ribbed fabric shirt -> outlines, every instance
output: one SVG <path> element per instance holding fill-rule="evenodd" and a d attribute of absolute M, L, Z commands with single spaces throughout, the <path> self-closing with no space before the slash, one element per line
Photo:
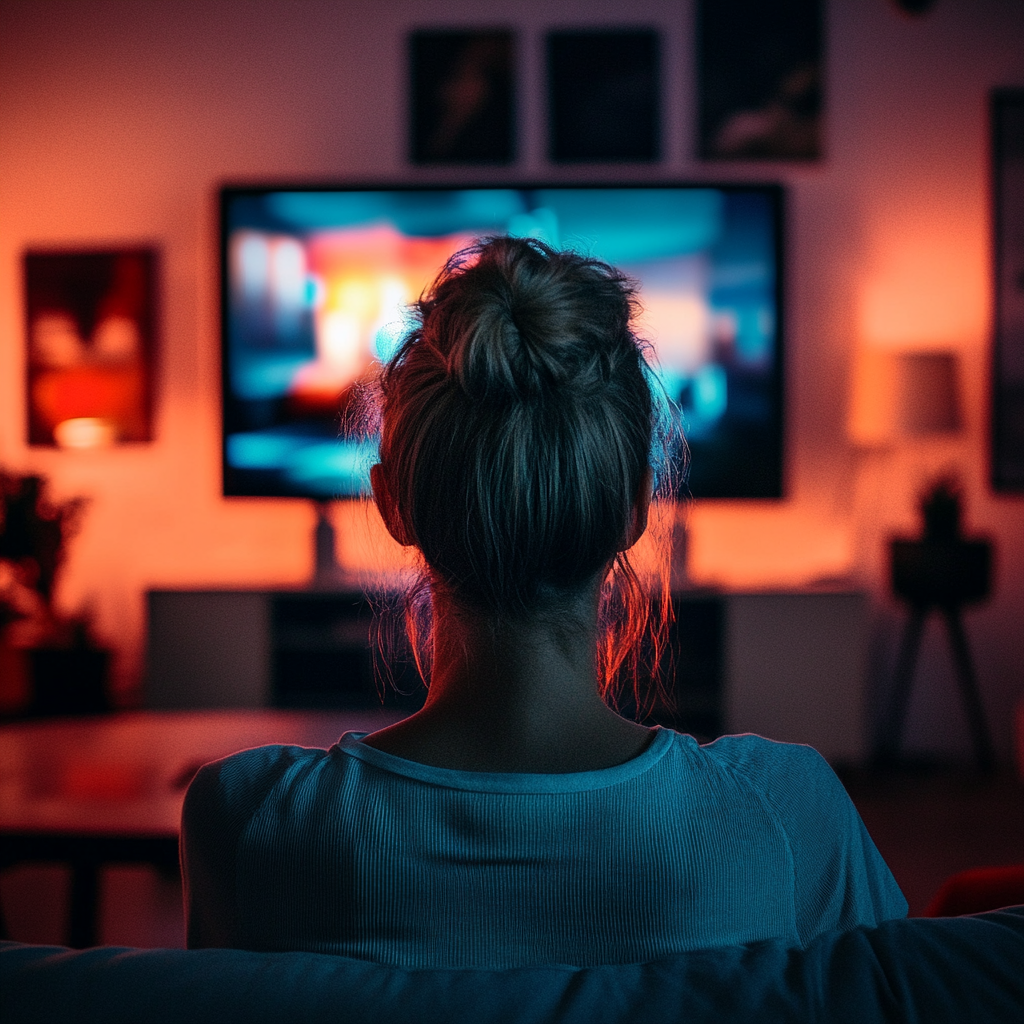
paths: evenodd
<path fill-rule="evenodd" d="M 247 750 L 203 767 L 186 795 L 181 835 L 188 945 L 333 953 L 404 967 L 496 968 L 558 964 L 583 966 L 644 961 L 683 951 L 780 937 L 800 946 L 821 933 L 906 916 L 907 904 L 838 778 L 814 749 L 749 735 L 724 737 L 703 747 L 686 735 L 661 728 L 641 755 L 617 767 L 570 774 L 475 773 L 425 766 L 364 745 L 360 733 L 347 733 L 329 750 L 274 745 Z"/>

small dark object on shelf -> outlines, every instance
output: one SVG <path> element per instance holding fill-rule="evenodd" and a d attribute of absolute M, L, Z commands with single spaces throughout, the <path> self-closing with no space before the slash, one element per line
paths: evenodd
<path fill-rule="evenodd" d="M 920 508 L 924 523 L 924 540 L 934 542 L 952 542 L 961 539 L 962 501 L 962 492 L 956 481 L 950 477 L 944 477 L 921 497 Z"/>

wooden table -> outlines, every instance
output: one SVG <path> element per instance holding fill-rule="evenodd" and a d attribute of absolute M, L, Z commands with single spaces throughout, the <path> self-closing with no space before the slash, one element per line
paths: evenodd
<path fill-rule="evenodd" d="M 68 945 L 79 948 L 95 945 L 100 867 L 110 862 L 142 862 L 177 871 L 179 823 L 185 790 L 199 766 L 241 749 L 272 743 L 328 748 L 347 730 L 371 732 L 404 717 L 398 712 L 329 712 L 260 710 L 188 712 L 127 712 L 104 716 L 26 722 L 0 727 L 0 869 L 25 861 L 64 861 L 72 867 L 72 879 L 68 923 Z"/>

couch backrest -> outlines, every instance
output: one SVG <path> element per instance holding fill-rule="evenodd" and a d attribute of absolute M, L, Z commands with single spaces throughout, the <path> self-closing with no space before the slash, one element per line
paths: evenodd
<path fill-rule="evenodd" d="M 342 957 L 303 953 L 259 953 L 235 950 L 138 950 L 103 947 L 84 951 L 0 943 L 0 995 L 4 1024 L 62 1021 L 251 1023 L 288 1021 L 374 1024 L 387 1022 L 615 1024 L 796 1021 L 926 1021 L 930 1024 L 1024 1020 L 1024 906 L 965 918 L 895 920 L 874 928 L 824 935 L 805 949 L 788 949 L 779 941 L 681 954 L 645 964 L 588 968 L 557 967 L 504 970 L 405 970 Z"/>

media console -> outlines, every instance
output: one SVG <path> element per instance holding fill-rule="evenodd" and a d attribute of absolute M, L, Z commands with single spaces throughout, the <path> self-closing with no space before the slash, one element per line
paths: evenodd
<path fill-rule="evenodd" d="M 724 733 L 756 732 L 777 740 L 809 743 L 835 764 L 866 761 L 869 749 L 865 696 L 867 669 L 867 599 L 856 590 L 728 592 L 694 590 L 675 594 L 676 618 L 672 639 L 674 666 L 666 684 L 675 697 L 675 709 L 659 708 L 651 720 L 709 739 Z M 148 594 L 148 642 L 144 698 L 147 709 L 174 709 L 266 707 L 349 710 L 381 708 L 413 711 L 426 695 L 410 663 L 393 664 L 397 687 L 377 689 L 369 640 L 372 608 L 359 590 L 151 590 Z"/>

